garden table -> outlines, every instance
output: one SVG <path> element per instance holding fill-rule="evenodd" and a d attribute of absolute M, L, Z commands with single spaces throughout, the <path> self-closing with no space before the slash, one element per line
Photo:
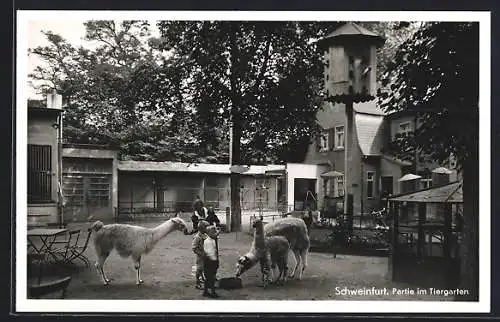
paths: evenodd
<path fill-rule="evenodd" d="M 35 251 L 38 254 L 48 253 L 55 257 L 55 256 L 51 251 L 52 246 L 57 237 L 58 236 L 66 233 L 68 229 L 50 228 L 36 228 L 28 230 L 27 235 L 28 241 L 30 245 Z M 37 245 L 36 241 L 37 239 L 41 241 L 41 245 Z"/>

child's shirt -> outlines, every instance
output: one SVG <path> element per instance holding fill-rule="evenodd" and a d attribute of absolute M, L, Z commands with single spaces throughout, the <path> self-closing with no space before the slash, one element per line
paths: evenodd
<path fill-rule="evenodd" d="M 218 256 L 217 241 L 211 237 L 207 237 L 204 241 L 203 245 L 203 249 L 207 258 L 213 261 L 217 261 L 218 260 Z"/>
<path fill-rule="evenodd" d="M 195 235 L 192 242 L 192 250 L 195 254 L 199 256 L 203 256 L 204 254 L 204 240 L 207 239 L 208 236 L 204 233 L 199 232 L 195 234 Z"/>

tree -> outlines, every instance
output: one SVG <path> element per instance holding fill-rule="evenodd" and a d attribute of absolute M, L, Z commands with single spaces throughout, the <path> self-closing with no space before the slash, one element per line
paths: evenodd
<path fill-rule="evenodd" d="M 123 159 L 191 161 L 197 156 L 198 143 L 194 136 L 190 122 L 190 112 L 185 110 L 175 77 L 178 73 L 175 65 L 166 62 L 163 51 L 157 48 L 161 41 L 150 36 L 148 23 L 141 21 L 107 21 L 85 21 L 86 33 L 85 38 L 90 44 L 76 48 L 61 37 L 50 32 L 44 32 L 50 45 L 31 49 L 30 54 L 38 55 L 45 62 L 30 75 L 34 87 L 42 94 L 49 92 L 55 87 L 63 97 L 65 106 L 64 123 L 64 136 L 66 140 L 75 143 L 94 143 L 115 145 L 121 148 L 120 154 Z"/>
<path fill-rule="evenodd" d="M 310 40 L 324 34 L 327 24 L 288 22 L 253 22 L 207 21 L 184 22 L 176 21 L 163 21 L 158 24 L 162 36 L 175 57 L 183 58 L 183 67 L 186 74 L 184 88 L 189 89 L 191 104 L 196 110 L 196 125 L 201 129 L 203 144 L 209 146 L 215 143 L 214 129 L 232 127 L 232 164 L 241 164 L 275 162 L 285 155 L 283 151 L 293 143 L 305 141 L 316 130 L 315 117 L 319 102 L 317 93 L 318 83 L 322 72 L 321 57 Z M 239 174 L 231 174 L 231 200 L 234 228 L 240 229 Z"/>
<path fill-rule="evenodd" d="M 403 147 L 410 147 L 438 162 L 443 162 L 453 153 L 463 171 L 464 217 L 464 229 L 463 254 L 461 266 L 461 287 L 470 291 L 469 295 L 459 298 L 463 300 L 478 300 L 478 222 L 479 151 L 478 147 L 479 133 L 479 28 L 478 23 L 462 23 L 441 22 L 424 24 L 414 35 L 399 47 L 396 55 L 385 73 L 383 83 L 389 89 L 380 93 L 380 105 L 388 111 L 412 111 L 423 121 L 413 134 L 397 139 L 396 146 Z"/>

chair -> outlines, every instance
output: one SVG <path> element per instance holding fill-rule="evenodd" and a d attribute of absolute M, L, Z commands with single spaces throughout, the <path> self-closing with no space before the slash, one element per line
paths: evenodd
<path fill-rule="evenodd" d="M 88 246 L 92 232 L 92 228 L 88 228 L 87 231 L 87 235 L 83 244 L 79 245 L 77 241 L 72 247 L 71 245 L 70 249 L 71 253 L 69 259 L 67 260 L 72 261 L 78 258 L 79 259 L 84 262 L 87 266 L 90 266 L 90 262 L 89 260 L 84 254 Z"/>
<path fill-rule="evenodd" d="M 55 248 L 50 250 L 51 255 L 58 261 L 58 256 L 60 257 L 60 261 L 67 263 L 71 260 L 72 250 L 78 243 L 80 233 L 80 229 L 74 229 L 69 231 L 68 232 L 68 238 L 64 240 L 60 241 L 55 241 L 51 244 L 56 245 L 62 244 L 61 248 Z"/>
<path fill-rule="evenodd" d="M 37 284 L 28 285 L 28 297 L 38 299 L 43 296 L 60 291 L 62 291 L 60 298 L 63 299 L 66 297 L 66 291 L 69 284 L 71 280 L 71 275 L 63 278 L 52 281 L 45 282 Z"/>

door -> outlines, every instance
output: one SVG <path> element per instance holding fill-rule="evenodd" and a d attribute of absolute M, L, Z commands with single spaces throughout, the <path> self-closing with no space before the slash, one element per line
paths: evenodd
<path fill-rule="evenodd" d="M 393 194 L 393 177 L 391 176 L 382 176 L 381 179 L 381 196 L 382 198 L 386 198 L 388 196 Z"/>

